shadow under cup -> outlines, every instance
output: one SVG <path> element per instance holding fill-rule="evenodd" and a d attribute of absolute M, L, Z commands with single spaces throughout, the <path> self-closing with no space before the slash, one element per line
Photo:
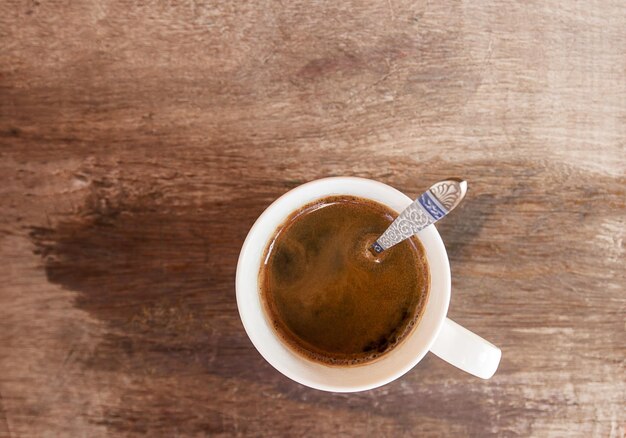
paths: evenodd
<path fill-rule="evenodd" d="M 296 353 L 286 346 L 267 319 L 260 296 L 259 273 L 265 248 L 275 231 L 287 218 L 290 214 L 305 205 L 318 199 L 336 195 L 349 195 L 372 200 L 385 205 L 399 213 L 412 202 L 410 198 L 392 187 L 372 180 L 350 177 L 337 177 L 318 180 L 300 186 L 290 191 L 278 199 L 265 210 L 252 227 L 243 245 L 238 262 L 236 278 L 236 291 L 238 308 L 243 325 L 254 346 L 273 367 L 296 382 L 317 389 L 336 392 L 354 392 L 378 387 L 398 378 L 416 365 L 429 350 L 441 328 L 447 312 L 450 296 L 450 272 L 448 259 L 442 240 L 434 226 L 427 227 L 417 235 L 424 248 L 430 271 L 430 290 L 424 311 L 417 325 L 404 341 L 377 360 L 357 366 L 335 367 L 312 361 Z"/>

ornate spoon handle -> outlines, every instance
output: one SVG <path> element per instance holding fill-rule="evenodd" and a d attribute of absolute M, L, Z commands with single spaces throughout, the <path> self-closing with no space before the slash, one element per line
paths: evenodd
<path fill-rule="evenodd" d="M 374 252 L 378 254 L 413 235 L 444 217 L 458 205 L 464 197 L 467 191 L 467 181 L 455 178 L 451 178 L 436 183 L 420 196 L 403 211 L 371 247 Z"/>

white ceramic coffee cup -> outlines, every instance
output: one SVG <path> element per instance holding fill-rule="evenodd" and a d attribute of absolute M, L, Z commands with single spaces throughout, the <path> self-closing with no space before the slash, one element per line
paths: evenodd
<path fill-rule="evenodd" d="M 264 251 L 270 239 L 279 225 L 293 212 L 309 202 L 332 195 L 352 195 L 376 201 L 400 212 L 411 203 L 412 199 L 392 187 L 372 180 L 350 177 L 335 177 L 317 180 L 302 185 L 281 196 L 262 213 L 249 232 L 239 256 L 236 277 L 236 294 L 239 313 L 245 329 L 254 346 L 271 365 L 286 376 L 299 383 L 317 389 L 336 392 L 354 392 L 374 388 L 393 381 L 410 370 L 430 351 L 451 364 L 471 374 L 488 380 L 495 372 L 501 357 L 500 349 L 446 317 L 450 299 L 451 280 L 449 262 L 443 242 L 436 228 L 431 225 L 420 232 L 418 236 L 426 251 L 431 277 L 430 293 L 422 316 L 418 324 L 402 343 L 376 361 L 352 367 L 327 366 L 307 359 L 289 349 L 277 335 L 266 318 L 260 298 L 258 279 Z"/>

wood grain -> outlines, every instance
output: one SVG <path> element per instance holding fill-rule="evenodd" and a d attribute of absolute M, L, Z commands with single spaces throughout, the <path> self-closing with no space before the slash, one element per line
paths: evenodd
<path fill-rule="evenodd" d="M 0 436 L 309 436 L 314 434 L 354 436 L 592 436 L 623 437 L 626 426 L 625 239 L 626 225 L 626 10 L 622 1 L 473 2 L 447 1 L 280 2 L 120 1 L 7 1 L 0 2 L 0 325 Z M 234 293 L 235 266 L 240 246 L 254 220 L 273 199 L 303 182 L 330 175 L 352 175 L 378 179 L 414 196 L 435 181 L 454 174 L 469 179 L 470 192 L 462 207 L 439 226 L 449 253 L 454 278 L 450 316 L 500 346 L 504 355 L 498 372 L 489 382 L 473 378 L 429 355 L 406 376 L 382 388 L 353 395 L 323 393 L 298 386 L 272 369 L 252 347 L 238 319 Z"/>

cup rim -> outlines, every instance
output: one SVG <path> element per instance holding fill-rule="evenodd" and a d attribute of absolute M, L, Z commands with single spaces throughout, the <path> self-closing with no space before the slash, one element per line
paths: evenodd
<path fill-rule="evenodd" d="M 330 177 L 307 182 L 288 191 L 268 206 L 253 224 L 242 246 L 238 261 L 235 281 L 238 311 L 246 333 L 257 350 L 267 362 L 284 375 L 301 384 L 317 389 L 335 392 L 355 392 L 379 387 L 396 379 L 412 369 L 430 349 L 443 325 L 449 307 L 451 278 L 448 258 L 442 239 L 434 226 L 427 227 L 417 235 L 425 248 L 430 272 L 431 285 L 425 310 L 413 331 L 403 342 L 378 360 L 360 365 L 344 367 L 329 366 L 309 360 L 289 349 L 270 326 L 266 319 L 259 296 L 258 276 L 263 252 L 269 240 L 277 228 L 293 211 L 314 200 L 333 195 L 354 195 L 379 202 L 399 212 L 412 202 L 410 198 L 389 185 L 369 179 L 354 177 Z M 259 312 L 263 315 L 260 321 Z"/>

